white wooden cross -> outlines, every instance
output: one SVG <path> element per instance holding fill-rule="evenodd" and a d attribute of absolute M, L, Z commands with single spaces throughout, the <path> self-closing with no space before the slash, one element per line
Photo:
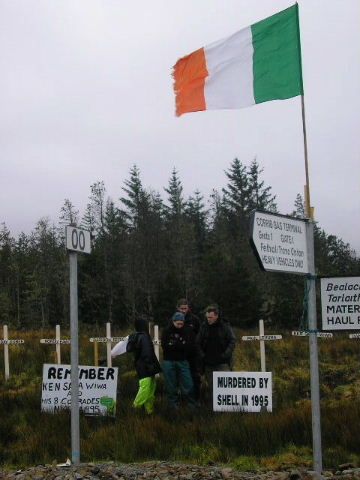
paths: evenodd
<path fill-rule="evenodd" d="M 111 337 L 111 325 L 108 321 L 106 324 L 106 337 L 95 337 L 89 338 L 90 342 L 94 343 L 94 363 L 97 367 L 99 362 L 98 351 L 98 343 L 106 343 L 107 353 L 107 366 L 110 367 L 112 366 L 111 348 L 111 344 L 114 343 L 125 340 L 128 337 Z"/>
<path fill-rule="evenodd" d="M 4 324 L 3 329 L 3 340 L 0 340 L 0 344 L 4 344 L 4 358 L 5 376 L 5 380 L 8 380 L 10 375 L 9 370 L 9 351 L 8 349 L 9 345 L 19 344 L 23 344 L 26 342 L 22 339 L 13 339 L 9 340 L 8 335 L 8 326 Z"/>
<path fill-rule="evenodd" d="M 60 325 L 56 325 L 56 336 L 55 338 L 47 339 L 40 339 L 40 343 L 43 344 L 55 344 L 56 346 L 56 360 L 57 364 L 61 365 L 61 344 L 70 344 L 72 340 L 68 339 L 61 339 L 60 329 Z"/>
<path fill-rule="evenodd" d="M 242 336 L 242 340 L 245 341 L 253 341 L 258 340 L 260 344 L 260 351 L 261 367 L 261 371 L 264 372 L 266 371 L 265 347 L 265 341 L 269 341 L 280 340 L 282 339 L 282 335 L 265 335 L 264 332 L 264 322 L 261 318 L 259 321 L 259 335 L 257 336 Z"/>
<path fill-rule="evenodd" d="M 107 366 L 112 366 L 111 348 L 111 344 L 121 342 L 127 340 L 128 336 L 124 337 L 111 337 L 111 327 L 110 323 L 106 323 L 106 337 L 102 337 L 90 338 L 90 342 L 94 342 L 94 348 L 95 366 L 99 365 L 98 364 L 98 343 L 107 343 Z M 155 353 L 159 361 L 159 347 L 161 343 L 159 339 L 159 329 L 158 325 L 153 325 L 154 335 L 153 341 Z M 124 346 L 120 348 L 121 353 L 116 353 L 115 356 L 126 352 Z M 150 337 L 151 335 L 149 331 Z"/>
<path fill-rule="evenodd" d="M 302 337 L 309 336 L 310 332 L 308 331 L 293 331 L 291 332 L 292 336 L 298 336 Z M 329 332 L 319 332 L 321 331 L 315 333 L 318 338 L 332 338 L 333 336 L 333 334 Z"/>

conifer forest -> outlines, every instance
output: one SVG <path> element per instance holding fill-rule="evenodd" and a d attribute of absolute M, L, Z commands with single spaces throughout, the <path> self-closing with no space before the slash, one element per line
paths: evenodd
<path fill-rule="evenodd" d="M 174 310 L 178 298 L 187 297 L 191 303 L 193 311 L 200 316 L 208 303 L 218 303 L 223 314 L 233 325 L 242 328 L 253 327 L 261 317 L 269 324 L 289 328 L 302 327 L 303 317 L 304 278 L 296 275 L 269 273 L 261 271 L 249 242 L 249 217 L 254 208 L 277 213 L 276 194 L 262 179 L 262 170 L 256 158 L 248 167 L 236 158 L 231 163 L 226 172 L 227 183 L 223 186 L 215 185 L 210 198 L 205 198 L 199 190 L 186 199 L 181 179 L 176 169 L 171 172 L 168 184 L 161 193 L 144 187 L 140 171 L 135 165 L 119 188 L 118 199 L 108 197 L 104 182 L 98 181 L 91 185 L 86 210 L 81 213 L 70 199 L 65 199 L 56 222 L 47 218 L 41 218 L 30 233 L 21 233 L 16 239 L 4 223 L 0 227 L 0 323 L 10 325 L 17 329 L 47 328 L 59 323 L 66 327 L 69 325 L 69 268 L 64 235 L 65 225 L 73 224 L 91 231 L 93 245 L 91 255 L 79 256 L 79 322 L 90 327 L 108 322 L 119 328 L 128 327 L 139 313 L 161 325 L 165 324 Z M 320 224 L 315 225 L 315 254 L 316 272 L 318 276 L 343 276 L 360 275 L 360 260 L 349 244 L 322 229 Z M 294 194 L 294 205 L 286 212 L 278 212 L 304 218 L 304 203 L 301 195 Z"/>

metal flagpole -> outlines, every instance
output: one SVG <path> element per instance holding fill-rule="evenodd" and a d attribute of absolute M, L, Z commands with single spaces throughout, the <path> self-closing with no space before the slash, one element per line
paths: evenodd
<path fill-rule="evenodd" d="M 306 212 L 309 221 L 306 227 L 308 256 L 309 274 L 306 280 L 307 301 L 308 300 L 307 308 L 309 335 L 310 367 L 311 394 L 312 416 L 313 455 L 314 470 L 321 475 L 322 469 L 321 423 L 320 408 L 319 374 L 318 357 L 317 334 L 316 297 L 314 249 L 314 226 L 313 209 L 310 202 L 310 191 L 307 142 L 304 97 L 302 94 L 301 96 L 303 133 L 306 181 L 305 191 Z"/>

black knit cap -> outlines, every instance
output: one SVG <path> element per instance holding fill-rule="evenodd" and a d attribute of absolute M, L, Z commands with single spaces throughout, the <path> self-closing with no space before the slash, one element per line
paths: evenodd
<path fill-rule="evenodd" d="M 148 332 L 149 327 L 148 326 L 148 322 L 146 318 L 142 317 L 138 317 L 135 321 L 134 326 L 135 324 L 135 330 L 138 332 Z"/>

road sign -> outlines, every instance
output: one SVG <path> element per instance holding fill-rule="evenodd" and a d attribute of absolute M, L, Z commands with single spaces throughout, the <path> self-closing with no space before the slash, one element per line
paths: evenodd
<path fill-rule="evenodd" d="M 91 236 L 89 231 L 81 229 L 71 226 L 66 226 L 66 248 L 69 250 L 76 251 L 82 253 L 91 253 Z"/>
<path fill-rule="evenodd" d="M 322 328 L 325 330 L 353 330 L 360 329 L 360 277 L 336 277 L 334 278 L 321 278 L 321 293 L 322 315 Z"/>
<path fill-rule="evenodd" d="M 269 271 L 290 273 L 305 274 L 309 273 L 306 234 L 306 220 L 300 220 L 292 217 L 276 214 L 272 214 L 259 211 L 254 211 L 251 218 L 251 242 L 261 266 L 264 270 Z"/>

